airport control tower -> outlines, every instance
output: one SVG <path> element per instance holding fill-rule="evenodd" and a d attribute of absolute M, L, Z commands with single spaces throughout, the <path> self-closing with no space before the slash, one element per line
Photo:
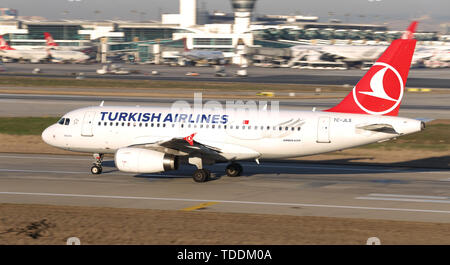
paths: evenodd
<path fill-rule="evenodd" d="M 234 32 L 237 33 L 241 33 L 246 32 L 249 28 L 251 20 L 252 13 L 255 6 L 256 0 L 231 0 L 233 9 L 235 16 Z"/>

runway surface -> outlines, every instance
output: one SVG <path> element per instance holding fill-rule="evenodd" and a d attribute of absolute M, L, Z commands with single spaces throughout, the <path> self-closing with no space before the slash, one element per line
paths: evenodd
<path fill-rule="evenodd" d="M 101 101 L 105 101 L 105 105 L 110 105 L 169 106 L 174 102 L 174 98 L 146 98 L 138 97 L 82 96 L 48 95 L 5 94 L 0 94 L 0 117 L 28 116 L 60 116 L 72 110 L 83 107 L 99 105 Z M 401 105 L 399 116 L 414 118 L 424 117 L 435 119 L 450 119 L 450 94 L 421 94 L 407 93 Z M 308 99 L 280 100 L 280 109 L 298 109 L 311 111 L 314 106 L 317 110 L 326 109 L 336 105 L 343 99 L 345 94 L 341 93 L 340 97 L 328 99 Z M 193 94 L 192 97 L 183 99 L 189 102 L 193 102 Z M 262 98 L 259 100 L 272 100 L 269 98 Z M 229 98 L 233 98 L 232 94 Z M 177 97 L 177 100 L 182 99 Z"/>
<path fill-rule="evenodd" d="M 110 158 L 104 162 L 104 175 L 91 175 L 89 169 L 92 162 L 90 156 L 10 154 L 0 154 L 0 202 L 7 203 L 95 206 L 127 208 L 158 209 L 179 210 L 184 209 L 223 212 L 282 214 L 304 216 L 323 216 L 437 222 L 450 223 L 450 171 L 429 169 L 363 166 L 323 165 L 288 162 L 269 162 L 259 165 L 249 162 L 243 163 L 244 173 L 243 177 L 231 178 L 223 175 L 225 165 L 216 165 L 208 168 L 215 174 L 215 179 L 205 183 L 194 183 L 191 177 L 194 167 L 184 166 L 178 171 L 156 174 L 137 175 L 118 172 Z"/>
<path fill-rule="evenodd" d="M 343 85 L 348 84 L 355 85 L 361 78 L 365 74 L 366 70 L 327 70 L 323 69 L 319 70 L 305 69 L 279 68 L 248 67 L 248 77 L 245 78 L 233 76 L 239 68 L 235 66 L 226 66 L 226 71 L 229 77 L 216 77 L 214 67 L 172 67 L 164 65 L 122 65 L 130 70 L 138 70 L 142 74 L 122 75 L 97 75 L 95 71 L 103 66 L 99 64 L 86 65 L 66 64 L 29 64 L 9 63 L 4 65 L 8 70 L 4 73 L 0 73 L 0 75 L 57 77 L 68 76 L 82 72 L 86 78 L 102 78 L 125 79 L 148 80 L 187 81 L 230 82 L 271 83 L 302 84 Z M 412 69 L 408 78 L 407 87 L 432 88 L 450 88 L 450 69 Z M 35 67 L 41 69 L 42 74 L 37 75 L 33 75 L 32 72 Z M 184 75 L 188 72 L 196 72 L 201 75 L 195 77 Z M 160 71 L 160 75 L 154 76 L 150 73 L 154 70 Z"/>

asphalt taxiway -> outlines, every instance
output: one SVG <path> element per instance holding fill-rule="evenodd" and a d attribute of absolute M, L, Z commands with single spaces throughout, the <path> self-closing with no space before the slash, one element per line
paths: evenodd
<path fill-rule="evenodd" d="M 170 106 L 175 100 L 169 97 L 152 98 L 148 97 L 96 96 L 54 95 L 11 94 L 10 94 L 0 94 L 0 117 L 53 116 L 57 117 L 75 109 L 90 106 L 99 105 L 103 100 L 105 105 L 136 106 Z M 402 102 L 399 115 L 403 117 L 417 118 L 450 119 L 450 94 L 424 93 L 408 93 Z M 293 109 L 306 110 L 311 111 L 314 107 L 318 110 L 329 108 L 339 103 L 346 94 L 342 93 L 334 98 L 280 99 L 279 104 L 281 109 Z M 193 102 L 194 90 L 191 97 L 183 98 L 177 97 L 177 100 L 185 100 L 191 103 Z M 232 93 L 229 98 L 238 97 L 240 94 Z M 269 98 L 256 98 L 256 100 L 277 100 Z M 211 92 L 203 93 L 204 96 L 210 94 Z M 205 98 L 204 102 L 210 100 Z M 222 99 L 217 100 L 224 103 Z M 214 93 L 210 96 L 214 97 Z M 250 92 L 254 94 L 257 92 Z"/>
<path fill-rule="evenodd" d="M 215 176 L 213 180 L 205 183 L 195 183 L 190 176 L 194 168 L 189 166 L 182 166 L 180 170 L 157 174 L 130 174 L 117 171 L 111 158 L 104 160 L 104 173 L 100 175 L 91 175 L 89 171 L 91 160 L 90 156 L 11 154 L 0 154 L 0 202 L 8 203 L 93 206 L 106 207 L 179 210 L 186 209 L 221 212 L 260 213 L 305 216 L 322 216 L 436 222 L 450 223 L 450 171 L 417 168 L 331 165 L 291 162 L 263 162 L 259 165 L 251 162 L 243 162 L 244 172 L 242 177 L 231 178 L 224 175 L 225 165 L 217 165 L 209 167 Z"/>
<path fill-rule="evenodd" d="M 0 74 L 0 76 L 21 76 L 66 77 L 76 75 L 80 73 L 86 78 L 99 79 L 97 78 L 120 79 L 149 80 L 184 81 L 230 82 L 269 83 L 300 84 L 343 85 L 348 84 L 354 86 L 367 71 L 358 69 L 344 70 L 312 69 L 272 68 L 253 67 L 255 66 L 247 67 L 248 77 L 238 77 L 234 75 L 239 68 L 235 66 L 225 66 L 228 77 L 216 77 L 214 67 L 173 67 L 165 65 L 123 65 L 126 69 L 139 71 L 139 74 L 121 75 L 97 75 L 96 70 L 101 68 L 102 64 L 93 64 L 89 65 L 77 64 L 29 64 L 9 63 L 5 65 L 7 71 Z M 411 69 L 406 87 L 433 88 L 450 88 L 450 69 L 445 68 L 443 69 Z M 41 69 L 41 74 L 31 74 L 35 68 Z M 200 76 L 185 76 L 189 72 L 196 72 Z M 160 75 L 151 75 L 152 71 L 158 71 Z"/>

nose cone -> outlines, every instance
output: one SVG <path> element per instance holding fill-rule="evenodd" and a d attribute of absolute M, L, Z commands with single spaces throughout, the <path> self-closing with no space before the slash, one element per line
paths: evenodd
<path fill-rule="evenodd" d="M 43 131 L 41 136 L 43 141 L 48 144 L 53 146 L 52 141 L 54 137 L 52 133 L 52 126 L 51 126 L 47 128 Z"/>

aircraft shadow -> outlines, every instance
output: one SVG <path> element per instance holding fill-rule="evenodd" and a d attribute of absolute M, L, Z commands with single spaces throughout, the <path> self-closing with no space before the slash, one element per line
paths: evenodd
<path fill-rule="evenodd" d="M 395 163 L 379 163 L 363 162 L 357 161 L 370 159 L 370 157 L 359 157 L 318 161 L 296 160 L 281 160 L 261 161 L 261 166 L 257 165 L 254 161 L 243 161 L 242 163 L 244 170 L 241 177 L 253 177 L 261 174 L 268 175 L 295 175 L 299 176 L 322 175 L 344 175 L 367 174 L 384 174 L 392 172 L 406 172 L 410 173 L 421 172 L 428 172 L 445 169 L 450 169 L 450 156 L 441 156 Z M 137 174 L 132 177 L 136 178 L 159 179 L 191 178 L 192 174 L 195 170 L 195 166 L 185 165 L 180 165 L 179 170 L 152 174 Z M 226 176 L 225 171 L 226 164 L 218 164 L 205 167 L 212 172 L 211 182 Z M 114 161 L 103 161 L 104 173 L 110 173 L 119 172 L 115 166 Z"/>

